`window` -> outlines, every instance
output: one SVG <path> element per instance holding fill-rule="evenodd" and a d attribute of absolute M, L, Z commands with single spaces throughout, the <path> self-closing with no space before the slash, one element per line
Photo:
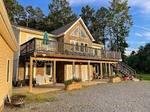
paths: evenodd
<path fill-rule="evenodd" d="M 10 70 L 10 60 L 8 60 L 7 63 L 7 82 L 9 82 L 9 78 Z"/>
<path fill-rule="evenodd" d="M 45 70 L 46 75 L 49 75 L 47 76 L 52 77 L 52 63 L 46 63 L 45 66 L 46 72 Z"/>
<path fill-rule="evenodd" d="M 78 51 L 79 51 L 79 43 L 77 42 L 75 42 L 75 50 Z"/>
<path fill-rule="evenodd" d="M 85 44 L 81 43 L 81 52 L 84 52 L 84 45 Z"/>
<path fill-rule="evenodd" d="M 86 37 L 85 32 L 83 32 L 80 28 L 80 37 Z"/>
<path fill-rule="evenodd" d="M 87 44 L 85 44 L 85 52 L 88 52 Z"/>
<path fill-rule="evenodd" d="M 86 34 L 85 33 L 82 29 L 78 27 L 78 28 L 75 29 L 71 35 L 73 36 L 80 37 L 86 37 Z"/>
<path fill-rule="evenodd" d="M 72 34 L 72 36 L 79 36 L 79 33 L 80 29 L 78 28 L 74 30 Z"/>

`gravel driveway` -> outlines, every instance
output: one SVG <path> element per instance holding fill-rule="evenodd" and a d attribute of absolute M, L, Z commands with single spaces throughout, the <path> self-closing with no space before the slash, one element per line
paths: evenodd
<path fill-rule="evenodd" d="M 25 107 L 23 108 L 8 108 L 10 107 L 5 108 L 5 112 L 150 112 L 150 82 L 126 82 L 128 83 L 110 84 L 102 84 L 94 86 L 93 86 L 79 90 L 67 92 L 61 92 L 56 95 L 58 100 L 53 102 L 49 102 L 25 105 Z"/>

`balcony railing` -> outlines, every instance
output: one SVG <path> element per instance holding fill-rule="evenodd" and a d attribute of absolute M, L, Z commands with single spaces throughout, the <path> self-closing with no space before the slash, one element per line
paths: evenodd
<path fill-rule="evenodd" d="M 44 40 L 35 38 L 21 45 L 20 50 L 20 52 L 21 56 L 22 56 L 32 53 L 36 52 L 37 54 L 40 53 L 47 54 L 52 55 L 50 54 L 56 55 L 58 54 L 62 56 L 62 58 L 65 54 L 65 56 L 78 57 L 80 58 L 81 57 L 100 59 L 115 59 L 120 60 L 121 58 L 121 54 L 120 52 L 104 50 L 100 49 L 94 49 L 96 48 L 82 46 L 69 44 L 67 43 L 62 43 L 55 41 L 48 41 L 47 44 L 43 44 L 43 41 Z"/>

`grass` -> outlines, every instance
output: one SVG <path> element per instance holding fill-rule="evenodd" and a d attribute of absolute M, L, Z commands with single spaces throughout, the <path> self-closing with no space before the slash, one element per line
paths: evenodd
<path fill-rule="evenodd" d="M 150 74 L 139 74 L 137 75 L 140 80 L 143 80 L 150 81 Z"/>
<path fill-rule="evenodd" d="M 58 100 L 55 95 L 50 94 L 52 93 L 36 94 L 38 95 L 29 93 L 26 93 L 20 95 L 24 95 L 26 96 L 25 101 L 27 103 L 36 103 L 49 102 L 57 101 Z M 12 96 L 19 95 L 21 94 L 15 94 Z"/>

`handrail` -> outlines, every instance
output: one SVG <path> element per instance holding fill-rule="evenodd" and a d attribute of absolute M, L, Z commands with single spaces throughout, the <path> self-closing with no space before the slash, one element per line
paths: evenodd
<path fill-rule="evenodd" d="M 127 73 L 131 75 L 131 74 L 134 75 L 136 74 L 136 71 L 128 65 L 122 62 L 118 63 L 121 73 L 122 72 Z"/>
<path fill-rule="evenodd" d="M 121 62 L 121 63 L 129 69 L 133 71 L 134 71 L 135 74 L 137 72 L 131 67 L 125 63 Z"/>
<path fill-rule="evenodd" d="M 40 51 L 46 52 L 44 51 L 49 52 L 51 49 L 53 53 L 59 52 L 60 53 L 72 52 L 71 54 L 73 55 L 77 55 L 90 56 L 90 57 L 92 56 L 102 59 L 121 59 L 120 53 L 119 52 L 106 50 L 100 49 L 89 47 L 78 45 L 79 46 L 68 43 L 66 43 L 58 42 L 53 40 L 49 40 L 47 45 L 45 45 L 42 43 L 43 39 L 35 38 L 34 38 L 30 40 L 21 45 L 21 49 L 20 53 L 23 54 L 33 51 L 34 53 L 34 51 L 38 52 L 38 51 L 42 52 Z M 31 46 L 35 45 L 34 46 L 34 47 Z M 32 50 L 29 49 L 31 48 Z"/>

